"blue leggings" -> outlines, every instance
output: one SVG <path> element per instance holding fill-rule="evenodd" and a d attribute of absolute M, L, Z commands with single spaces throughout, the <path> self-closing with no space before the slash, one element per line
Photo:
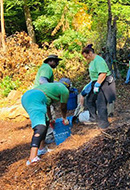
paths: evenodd
<path fill-rule="evenodd" d="M 130 67 L 127 72 L 127 74 L 125 84 L 128 84 L 130 81 Z"/>

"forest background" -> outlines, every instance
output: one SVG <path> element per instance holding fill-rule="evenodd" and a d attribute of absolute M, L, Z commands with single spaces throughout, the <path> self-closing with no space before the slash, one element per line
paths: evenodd
<path fill-rule="evenodd" d="M 89 81 L 89 77 L 87 68 L 88 66 L 82 56 L 81 51 L 83 47 L 90 43 L 92 43 L 97 54 L 101 52 L 105 49 L 106 58 L 109 58 L 108 63 L 112 70 L 112 64 L 115 71 L 117 79 L 126 77 L 127 67 L 125 63 L 129 62 L 127 58 L 130 53 L 130 4 L 129 0 L 80 0 L 82 1 L 74 0 L 6 0 L 1 0 L 1 13 L 0 60 L 0 97 L 8 96 L 9 92 L 14 89 L 24 92 L 28 89 L 32 87 L 36 74 L 44 59 L 50 54 L 56 54 L 63 59 L 54 71 L 55 81 L 62 77 L 69 77 L 77 88 L 81 89 L 86 82 Z M 4 11 L 4 17 L 2 17 L 2 6 Z"/>

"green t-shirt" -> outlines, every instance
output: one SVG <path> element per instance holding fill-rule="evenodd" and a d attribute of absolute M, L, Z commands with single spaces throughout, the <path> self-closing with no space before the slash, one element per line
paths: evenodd
<path fill-rule="evenodd" d="M 44 77 L 46 77 L 48 80 L 48 82 L 53 82 L 54 80 L 54 78 L 53 71 L 50 65 L 45 63 L 43 63 L 41 67 L 39 69 L 36 76 L 34 84 L 34 88 L 38 86 L 39 84 L 40 86 L 39 80 L 41 76 Z"/>
<path fill-rule="evenodd" d="M 111 72 L 108 67 L 106 62 L 105 61 L 102 57 L 97 55 L 94 60 L 90 62 L 89 67 L 89 73 L 91 81 L 97 81 L 98 77 L 100 73 L 107 73 L 107 77 L 108 76 L 112 73 Z"/>
<path fill-rule="evenodd" d="M 36 89 L 38 89 L 44 92 L 45 95 L 47 99 L 47 105 L 49 105 L 53 102 L 58 102 L 58 101 L 62 103 L 67 103 L 69 96 L 69 91 L 65 86 L 65 85 L 59 82 L 55 82 L 57 83 L 45 83 L 38 86 L 37 87 Z"/>
<path fill-rule="evenodd" d="M 129 62 L 129 69 L 130 67 L 130 60 Z"/>

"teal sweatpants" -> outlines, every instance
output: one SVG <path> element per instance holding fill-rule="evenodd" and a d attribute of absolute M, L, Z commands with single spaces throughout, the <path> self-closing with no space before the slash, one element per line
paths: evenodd
<path fill-rule="evenodd" d="M 30 118 L 32 127 L 33 128 L 38 125 L 41 124 L 46 125 L 46 118 L 47 108 L 46 104 L 47 100 L 46 97 L 42 91 L 35 89 L 31 89 L 33 90 L 28 90 L 28 91 L 24 93 L 21 99 L 21 101 L 22 105 L 28 114 Z"/>

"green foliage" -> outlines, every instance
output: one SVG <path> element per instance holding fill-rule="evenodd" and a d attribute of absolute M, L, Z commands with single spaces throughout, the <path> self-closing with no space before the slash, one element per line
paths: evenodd
<path fill-rule="evenodd" d="M 119 43 L 124 44 L 124 43 L 127 39 L 129 37 L 130 29 L 130 2 L 128 7 L 128 4 L 126 7 L 125 3 L 128 1 L 124 1 L 123 0 L 123 4 L 120 4 L 120 2 L 122 3 L 120 0 L 119 3 L 117 3 L 112 6 L 112 10 L 114 15 L 118 16 L 117 25 L 117 43 Z"/>
<path fill-rule="evenodd" d="M 64 50 L 63 53 L 63 61 L 66 61 L 74 58 L 77 57 L 82 60 L 83 60 L 83 56 L 80 54 L 78 54 L 80 53 L 76 51 L 72 52 L 68 51 L 69 50 Z"/>
<path fill-rule="evenodd" d="M 108 10 L 108 1 L 106 0 L 99 1 L 95 0 L 80 0 L 82 1 L 74 0 L 39 0 L 4 0 L 4 10 L 6 34 L 9 35 L 13 34 L 17 31 L 26 31 L 26 25 L 24 15 L 24 11 L 23 7 L 25 2 L 29 6 L 34 27 L 36 34 L 37 44 L 42 45 L 45 41 L 47 45 L 46 50 L 54 52 L 57 51 L 63 52 L 63 62 L 58 66 L 61 71 L 61 75 L 66 68 L 66 63 L 74 59 L 79 58 L 78 60 L 84 62 L 79 52 L 81 51 L 82 47 L 93 42 L 95 51 L 97 54 L 105 44 L 106 45 L 107 30 Z M 126 50 L 128 49 L 128 45 L 126 48 L 126 41 L 129 45 L 130 31 L 130 4 L 129 0 L 111 0 L 112 22 L 115 16 L 119 17 L 118 18 L 117 23 L 117 47 L 118 49 L 122 48 Z M 83 15 L 80 13 L 84 13 L 86 19 L 86 14 L 90 16 L 90 20 L 91 26 L 88 28 L 86 25 L 86 20 L 83 19 Z M 83 20 L 83 27 L 81 27 L 79 20 Z M 121 71 L 122 73 L 126 72 L 122 67 Z M 56 47 L 56 50 L 52 49 Z M 88 21 L 89 23 L 89 19 L 87 16 Z"/>
<path fill-rule="evenodd" d="M 80 33 L 74 30 L 68 29 L 70 30 L 65 31 L 63 35 L 59 36 L 59 38 L 55 40 L 54 39 L 54 43 L 53 41 L 55 47 L 58 49 L 62 49 L 67 50 L 71 52 L 72 51 L 81 51 L 81 47 L 86 43 L 86 37 L 84 36 Z"/>
<path fill-rule="evenodd" d="M 82 44 L 86 36 L 86 44 L 89 40 L 93 43 L 99 48 L 105 45 L 107 33 L 107 29 L 108 7 L 107 0 L 98 1 L 96 0 L 84 0 L 80 1 L 72 0 L 44 0 L 46 1 L 40 0 L 13 0 L 15 1 L 8 0 L 4 0 L 5 23 L 6 33 L 7 35 L 11 35 L 17 31 L 26 31 L 26 25 L 24 15 L 23 7 L 25 2 L 26 2 L 30 9 L 32 18 L 36 33 L 37 43 L 41 44 L 47 42 L 51 43 L 57 39 L 56 46 L 61 48 L 64 37 L 66 42 L 67 38 L 70 45 L 70 52 L 74 46 L 74 49 L 79 50 L 79 45 L 75 43 L 70 44 L 70 40 L 76 37 L 77 33 L 73 33 L 78 31 L 74 28 L 73 21 L 74 17 L 80 9 L 84 9 L 87 13 L 92 16 L 92 26 L 90 30 L 84 27 L 82 35 L 84 39 L 81 39 L 79 33 L 77 38 Z M 117 43 L 119 39 L 119 41 L 123 43 L 124 39 L 124 35 L 126 40 L 127 32 L 130 27 L 129 23 L 130 21 L 130 4 L 129 0 L 111 0 L 112 16 L 118 16 L 117 31 Z M 70 38 L 68 33 L 69 29 L 71 32 L 73 38 Z M 56 29 L 55 35 L 52 35 L 52 32 Z M 66 44 L 63 43 L 63 48 L 64 46 L 67 48 Z M 66 28 L 66 22 L 69 28 Z M 57 27 L 60 22 L 59 28 Z M 89 32 L 89 37 L 88 35 Z"/>
<path fill-rule="evenodd" d="M 26 25 L 24 16 L 23 7 L 23 1 L 16 0 L 12 1 L 8 0 L 4 0 L 4 10 L 5 24 L 5 28 L 6 34 L 7 36 L 11 35 L 17 31 L 24 31 L 22 30 L 26 31 Z"/>
<path fill-rule="evenodd" d="M 118 65 L 121 77 L 124 79 L 126 78 L 126 76 L 128 68 L 127 66 L 123 64 L 120 64 Z"/>
<path fill-rule="evenodd" d="M 39 0 L 35 1 L 35 0 L 28 1 L 30 0 L 4 0 L 4 9 L 5 25 L 6 35 L 8 36 L 16 32 L 17 31 L 21 32 L 22 31 L 27 31 L 25 18 L 24 11 L 23 7 L 25 3 L 26 3 L 29 8 L 30 8 L 31 12 L 32 20 L 35 20 L 39 15 L 43 14 L 43 9 L 44 5 L 43 1 Z"/>
<path fill-rule="evenodd" d="M 65 45 L 68 43 L 70 43 L 70 41 L 77 38 L 80 41 L 78 38 L 81 38 L 81 44 L 83 40 L 84 41 L 83 37 L 81 37 L 81 34 L 76 31 L 74 27 L 73 22 L 74 17 L 78 11 L 82 8 L 84 8 L 84 4 L 80 3 L 75 3 L 77 2 L 70 0 L 72 1 L 62 0 L 64 1 L 57 0 L 55 1 L 49 0 L 47 4 L 45 5 L 44 10 L 44 15 L 39 16 L 33 23 L 38 33 L 42 35 L 39 37 L 42 37 L 40 40 L 41 44 L 42 43 L 46 41 L 51 42 L 56 39 L 57 40 L 55 43 L 56 47 L 58 48 L 65 47 L 65 46 L 67 47 L 65 48 L 70 47 Z M 76 48 L 77 44 L 78 43 L 73 43 L 73 46 L 71 43 L 70 52 L 73 48 L 75 49 L 79 49 L 79 47 Z M 87 27 L 86 29 L 84 28 L 85 31 L 87 31 Z M 84 36 L 86 36 L 86 33 L 84 33 Z M 65 41 L 63 39 L 64 37 Z M 69 33 L 70 31 L 70 35 Z M 71 36 L 72 34 L 72 38 Z"/>
<path fill-rule="evenodd" d="M 15 90 L 18 89 L 19 85 L 20 87 L 21 82 L 19 80 L 13 81 L 12 80 L 9 76 L 7 76 L 1 81 L 0 86 L 0 87 L 2 91 L 1 92 L 3 96 L 8 96 L 8 95 L 11 90 Z"/>

